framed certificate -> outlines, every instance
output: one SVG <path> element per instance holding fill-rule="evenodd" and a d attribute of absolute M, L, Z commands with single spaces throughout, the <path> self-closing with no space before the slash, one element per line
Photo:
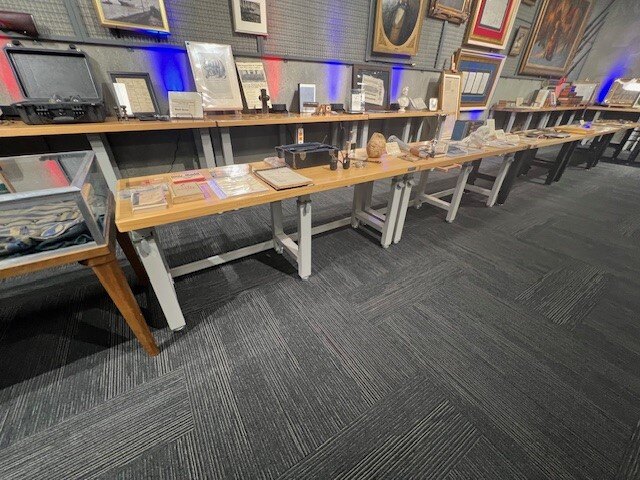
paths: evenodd
<path fill-rule="evenodd" d="M 131 109 L 130 113 L 134 115 L 148 114 L 159 114 L 160 112 L 149 73 L 125 72 L 110 72 L 109 74 L 113 83 L 124 85 Z"/>
<path fill-rule="evenodd" d="M 517 11 L 520 4 L 520 0 L 478 0 L 474 8 L 465 39 L 465 44 L 475 45 L 499 50 L 503 50 L 506 46 L 515 20 Z"/>
<path fill-rule="evenodd" d="M 462 75 L 458 73 L 448 72 L 443 72 L 441 75 L 439 93 L 439 103 L 441 111 L 445 114 L 455 114 L 456 119 L 460 110 L 461 88 Z"/>
<path fill-rule="evenodd" d="M 505 56 L 499 54 L 461 49 L 457 52 L 456 59 L 457 67 L 462 76 L 461 87 L 461 111 L 476 110 L 483 110 L 487 108 L 494 92 L 504 64 Z"/>

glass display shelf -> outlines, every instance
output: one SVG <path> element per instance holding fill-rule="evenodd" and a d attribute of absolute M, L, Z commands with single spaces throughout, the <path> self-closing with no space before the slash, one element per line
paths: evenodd
<path fill-rule="evenodd" d="M 0 268 L 32 261 L 44 261 L 49 256 L 89 247 L 105 245 L 108 240 L 105 236 L 105 224 L 109 217 L 112 203 L 108 186 L 92 151 L 77 152 L 0 158 Z"/>

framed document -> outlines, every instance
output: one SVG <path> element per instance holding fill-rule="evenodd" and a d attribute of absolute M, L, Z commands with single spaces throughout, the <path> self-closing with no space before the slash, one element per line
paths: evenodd
<path fill-rule="evenodd" d="M 353 88 L 360 88 L 363 90 L 365 99 L 365 110 L 389 110 L 390 84 L 391 71 L 389 67 L 383 67 L 367 65 L 354 65 L 352 84 Z"/>
<path fill-rule="evenodd" d="M 519 69 L 519 74 L 544 75 L 561 77 L 566 73 L 576 52 L 590 16 L 593 0 L 543 0 L 542 4 Z"/>
<path fill-rule="evenodd" d="M 186 47 L 197 90 L 202 94 L 204 111 L 233 110 L 243 110 L 243 104 L 235 65 L 232 52 L 231 46 L 227 45 L 192 42 L 186 41 Z"/>
<path fill-rule="evenodd" d="M 461 111 L 476 110 L 483 110 L 487 108 L 494 92 L 504 64 L 505 56 L 500 54 L 460 49 L 456 55 L 456 62 L 458 69 L 462 76 L 461 87 Z"/>
<path fill-rule="evenodd" d="M 126 89 L 126 93 L 128 98 L 131 111 L 129 113 L 134 115 L 149 114 L 160 114 L 159 109 L 149 73 L 123 72 L 110 72 L 109 74 L 113 83 L 124 85 Z"/>
<path fill-rule="evenodd" d="M 465 43 L 494 49 L 503 50 L 506 46 L 508 40 L 515 20 L 517 11 L 520 4 L 520 0 L 477 0 L 466 35 Z"/>
<path fill-rule="evenodd" d="M 460 110 L 461 88 L 462 75 L 457 73 L 449 72 L 442 72 L 440 80 L 439 97 L 439 103 L 441 111 L 445 114 L 455 114 L 456 119 Z"/>
<path fill-rule="evenodd" d="M 236 62 L 237 71 L 239 75 L 248 109 L 262 109 L 261 93 L 261 89 L 266 89 L 269 96 L 269 91 L 263 63 L 259 61 L 257 62 Z M 271 109 L 271 101 L 269 100 L 268 105 Z"/>
<path fill-rule="evenodd" d="M 164 0 L 141 0 L 131 1 L 93 0 L 98 16 L 101 25 L 110 28 L 164 33 L 168 34 L 170 32 Z"/>
<path fill-rule="evenodd" d="M 204 119 L 204 112 L 202 102 L 202 95 L 198 92 L 182 92 L 170 91 L 168 93 L 170 113 L 170 118 L 187 119 Z"/>

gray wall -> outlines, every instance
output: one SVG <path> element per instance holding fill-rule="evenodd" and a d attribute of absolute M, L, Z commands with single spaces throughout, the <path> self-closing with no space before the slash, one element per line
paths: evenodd
<path fill-rule="evenodd" d="M 229 0 L 165 1 L 172 33 L 168 38 L 113 31 L 102 27 L 97 22 L 92 0 L 0 0 L 0 9 L 32 12 L 46 40 L 36 45 L 51 48 L 66 48 L 68 42 L 78 43 L 91 59 L 93 71 L 100 83 L 107 83 L 109 71 L 137 71 L 150 73 L 162 108 L 168 111 L 166 91 L 180 86 L 187 91 L 194 87 L 183 46 L 185 40 L 231 44 L 237 58 L 263 57 L 274 103 L 285 103 L 294 111 L 298 83 L 317 83 L 319 101 L 345 102 L 351 85 L 351 64 L 365 62 L 368 52 L 370 0 L 267 0 L 269 36 L 265 39 L 233 32 Z M 450 56 L 461 46 L 466 27 L 427 18 L 424 23 L 420 49 L 410 66 L 395 63 L 392 83 L 398 93 L 401 86 L 410 86 L 410 96 L 437 97 L 439 71 L 448 65 Z M 189 133 L 170 132 L 154 135 L 110 135 L 110 141 L 124 175 L 133 175 L 191 168 L 194 163 L 195 148 Z M 236 161 L 250 161 L 263 158 L 278 142 L 277 130 L 243 128 L 232 131 Z M 493 100 L 527 97 L 541 86 L 543 78 L 516 76 L 520 57 L 508 57 Z M 0 142 L 3 154 L 21 153 L 27 150 L 71 149 L 86 146 L 82 137 L 6 142 Z M 519 25 L 531 25 L 538 7 L 520 5 L 512 37 Z M 308 128 L 308 138 L 321 140 L 328 134 L 328 126 Z M 18 100 L 3 83 L 0 87 L 0 104 Z M 400 124 L 390 124 L 386 134 L 399 133 Z M 272 79 L 277 76 L 282 80 L 276 86 Z"/>

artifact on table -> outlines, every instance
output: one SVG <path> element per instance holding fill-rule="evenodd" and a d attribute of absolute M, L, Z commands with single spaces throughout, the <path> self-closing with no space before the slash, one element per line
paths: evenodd
<path fill-rule="evenodd" d="M 405 86 L 402 90 L 402 94 L 398 99 L 398 103 L 400 107 L 399 112 L 403 114 L 406 110 L 406 109 L 410 104 L 410 98 L 408 97 L 409 93 L 409 88 Z"/>
<path fill-rule="evenodd" d="M 374 133 L 370 139 L 367 145 L 367 153 L 368 157 L 375 158 L 380 158 L 386 151 L 386 140 L 384 136 L 380 133 Z"/>

